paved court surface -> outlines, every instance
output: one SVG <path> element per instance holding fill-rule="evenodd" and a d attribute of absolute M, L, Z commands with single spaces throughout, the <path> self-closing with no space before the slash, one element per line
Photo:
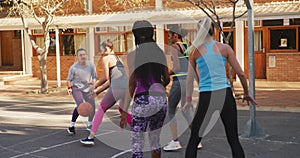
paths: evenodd
<path fill-rule="evenodd" d="M 0 92 L 0 158 L 75 158 L 130 158 L 130 143 L 128 130 L 122 130 L 118 128 L 119 114 L 116 108 L 110 109 L 105 117 L 103 124 L 100 126 L 94 146 L 90 147 L 81 145 L 79 140 L 85 137 L 89 134 L 85 129 L 85 125 L 87 118 L 79 117 L 76 127 L 76 136 L 69 136 L 66 131 L 66 128 L 69 124 L 74 103 L 71 97 L 66 95 L 64 91 L 57 90 L 50 94 L 43 96 L 31 93 L 27 94 L 22 91 L 2 88 Z M 300 99 L 299 100 L 300 89 L 282 88 L 262 88 L 257 90 L 257 100 L 260 104 L 257 108 L 257 121 L 264 131 L 264 137 L 260 139 L 246 138 L 241 138 L 241 142 L 244 148 L 245 152 L 247 158 L 298 158 L 300 154 L 300 115 L 299 111 Z M 219 120 L 215 126 L 203 140 L 204 148 L 198 151 L 198 157 L 213 158 L 231 158 L 230 149 L 227 143 L 223 127 Z M 182 124 L 180 140 L 183 147 L 180 151 L 174 152 L 162 152 L 162 158 L 183 158 L 190 131 L 186 129 L 185 121 L 179 123 Z M 249 120 L 249 112 L 248 107 L 238 100 L 239 108 L 238 114 L 239 130 L 240 134 L 242 134 L 247 121 Z M 169 127 L 165 125 L 161 136 L 162 144 L 166 144 L 170 140 Z M 145 158 L 150 157 L 150 153 L 146 151 Z M 97 102 L 101 99 L 100 95 Z"/>

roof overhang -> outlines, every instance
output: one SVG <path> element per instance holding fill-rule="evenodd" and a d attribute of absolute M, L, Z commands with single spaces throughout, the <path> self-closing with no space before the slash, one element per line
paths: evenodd
<path fill-rule="evenodd" d="M 198 9 L 172 10 L 168 9 L 166 10 L 146 10 L 131 12 L 118 12 L 106 14 L 88 15 L 78 15 L 54 17 L 53 23 L 50 25 L 53 27 L 57 26 L 60 28 L 76 28 L 95 27 L 118 26 L 131 26 L 137 20 L 143 20 L 145 19 L 150 21 L 154 24 L 162 24 L 185 23 L 195 23 L 207 15 Z M 254 20 L 279 19 L 300 18 L 300 2 L 283 2 L 279 3 L 275 3 L 259 4 L 254 5 L 253 9 L 254 15 Z M 0 20 L 0 30 L 17 30 L 24 29 L 20 18 L 4 18 Z M 232 13 L 232 8 L 217 8 L 217 12 L 220 17 L 221 21 L 231 21 Z M 34 18 L 31 18 L 26 19 L 28 26 L 32 29 L 37 29 L 41 27 Z M 236 8 L 236 15 L 241 14 L 247 10 L 246 6 L 240 6 Z M 247 14 L 246 15 L 236 20 L 247 20 Z"/>

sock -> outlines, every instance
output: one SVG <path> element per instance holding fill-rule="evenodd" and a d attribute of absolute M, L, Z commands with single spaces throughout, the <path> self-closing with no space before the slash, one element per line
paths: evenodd
<path fill-rule="evenodd" d="M 75 126 L 75 122 L 71 122 L 70 127 L 74 127 Z"/>

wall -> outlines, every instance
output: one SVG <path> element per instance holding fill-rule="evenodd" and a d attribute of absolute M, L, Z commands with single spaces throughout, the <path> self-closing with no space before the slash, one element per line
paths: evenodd
<path fill-rule="evenodd" d="M 66 80 L 68 74 L 69 68 L 73 65 L 76 60 L 76 57 L 74 56 L 60 56 L 61 77 L 62 83 L 65 79 Z M 47 59 L 47 76 L 48 80 L 55 80 L 57 79 L 56 70 L 56 57 L 54 56 L 48 56 Z M 40 79 L 40 75 L 39 64 L 37 57 L 36 56 L 32 58 L 32 67 L 33 77 L 36 77 Z M 97 56 L 94 58 L 94 62 L 96 67 L 97 77 L 99 78 L 103 73 L 102 67 L 102 63 L 101 56 Z M 123 58 L 125 57 L 121 57 L 124 62 Z"/>
<path fill-rule="evenodd" d="M 268 82 L 269 81 L 300 81 L 300 52 L 296 52 L 298 53 L 267 53 L 266 62 L 267 68 L 266 73 Z M 275 57 L 275 63 L 271 60 L 269 59 L 272 58 Z M 273 64 L 273 68 L 272 66 Z"/>
<path fill-rule="evenodd" d="M 61 56 L 60 59 L 61 59 L 60 63 L 61 71 L 61 79 L 63 83 L 66 79 L 68 74 L 69 69 L 74 63 L 76 61 L 76 57 L 74 56 Z M 55 80 L 57 79 L 56 70 L 56 57 L 54 56 L 48 56 L 47 59 L 47 79 L 50 80 Z M 94 57 L 94 61 L 96 68 L 97 77 L 100 78 L 103 73 L 102 64 L 103 66 L 102 60 L 102 56 L 98 55 Z M 36 77 L 40 79 L 40 75 L 39 64 L 37 57 L 36 56 L 32 58 L 32 69 L 33 77 Z M 127 67 L 126 62 L 127 64 L 126 58 L 127 56 L 125 55 L 121 55 L 123 56 L 119 56 L 124 63 L 127 70 Z M 166 55 L 168 64 L 169 65 L 171 64 L 171 60 L 170 55 Z"/>
<path fill-rule="evenodd" d="M 65 80 L 66 80 L 70 66 L 74 63 L 76 59 L 75 56 L 61 56 L 60 59 L 61 74 L 61 78 L 62 82 Z M 47 76 L 48 80 L 56 80 L 57 76 L 56 75 L 56 57 L 54 56 L 48 56 L 47 59 Z M 32 69 L 33 77 L 36 77 L 40 79 L 40 73 L 39 64 L 38 60 L 36 56 L 35 55 L 32 59 Z"/>

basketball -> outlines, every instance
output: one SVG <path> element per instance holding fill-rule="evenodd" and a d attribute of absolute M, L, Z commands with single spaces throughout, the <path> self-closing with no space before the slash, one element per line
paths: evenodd
<path fill-rule="evenodd" d="M 86 102 L 81 103 L 78 107 L 78 109 L 77 109 L 80 116 L 87 117 L 91 115 L 93 111 L 93 107 L 90 103 Z"/>

